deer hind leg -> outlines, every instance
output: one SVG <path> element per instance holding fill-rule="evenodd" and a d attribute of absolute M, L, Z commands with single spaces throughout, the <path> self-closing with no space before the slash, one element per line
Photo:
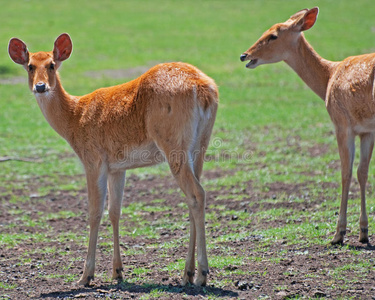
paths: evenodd
<path fill-rule="evenodd" d="M 337 224 L 336 234 L 330 244 L 339 244 L 343 243 L 346 232 L 347 218 L 347 206 L 349 190 L 352 174 L 352 169 L 354 157 L 355 148 L 354 137 L 348 130 L 344 128 L 345 129 L 337 129 L 336 133 L 339 151 L 341 163 L 342 190 L 341 201 L 338 219 Z"/>
<path fill-rule="evenodd" d="M 113 268 L 112 279 L 122 280 L 122 276 L 123 266 L 121 260 L 120 254 L 119 239 L 119 218 L 120 220 L 122 202 L 125 180 L 125 172 L 119 172 L 117 173 L 109 174 L 108 178 L 108 182 L 109 200 L 108 205 L 109 217 L 111 221 L 113 229 L 113 240 L 114 244 L 113 261 Z"/>
<path fill-rule="evenodd" d="M 197 256 L 198 265 L 197 274 L 194 284 L 200 286 L 205 286 L 207 282 L 207 276 L 209 272 L 207 254 L 206 247 L 205 224 L 205 192 L 201 185 L 196 181 L 195 191 L 194 192 L 194 196 L 190 197 L 189 206 L 189 210 L 191 215 L 193 216 L 196 230 Z M 195 177 L 192 181 L 195 181 Z"/>
<path fill-rule="evenodd" d="M 149 135 L 164 154 L 169 164 L 171 171 L 180 187 L 186 196 L 189 209 L 190 223 L 190 238 L 189 247 L 182 284 L 193 283 L 195 268 L 195 245 L 197 250 L 198 266 L 198 275 L 194 283 L 197 285 L 205 285 L 207 280 L 208 268 L 208 264 L 206 248 L 205 225 L 205 192 L 198 180 L 203 166 L 203 161 L 194 165 L 194 152 L 201 142 L 202 133 L 208 128 L 212 128 L 216 111 L 211 108 L 206 109 L 206 117 L 201 116 L 197 102 L 191 101 L 191 97 L 197 97 L 191 94 L 183 96 L 179 99 L 164 99 L 162 104 L 149 111 L 146 124 Z M 164 102 L 170 103 L 170 110 L 163 109 Z M 184 103 L 183 111 L 190 111 L 191 113 L 181 113 L 181 103 Z M 200 170 L 195 172 L 195 167 Z M 213 110 L 208 113 L 207 109 Z"/>
<path fill-rule="evenodd" d="M 182 285 L 186 285 L 188 282 L 192 284 L 194 283 L 195 263 L 195 255 L 196 237 L 197 239 L 196 232 L 196 228 L 195 219 L 192 211 L 189 206 L 190 233 L 189 247 L 182 283 Z M 202 139 L 202 145 L 198 146 L 196 150 L 193 153 L 193 158 L 192 156 L 193 162 L 194 174 L 197 181 L 199 181 L 202 173 L 205 153 L 208 146 L 209 138 L 210 137 Z M 208 268 L 207 271 L 208 274 Z"/>
<path fill-rule="evenodd" d="M 91 170 L 86 169 L 86 173 L 88 192 L 89 214 L 89 222 L 90 228 L 89 243 L 87 257 L 84 267 L 84 271 L 78 283 L 78 284 L 87 286 L 94 277 L 95 267 L 95 261 L 96 249 L 98 234 L 101 218 L 103 213 L 105 200 L 107 189 L 107 175 L 106 170 L 102 169 L 102 170 Z"/>
<path fill-rule="evenodd" d="M 179 185 L 187 197 L 187 201 L 189 209 L 190 223 L 190 240 L 188 253 L 186 261 L 182 284 L 186 284 L 188 282 L 192 283 L 195 269 L 194 263 L 195 257 L 195 244 L 197 247 L 198 274 L 195 280 L 194 284 L 201 286 L 202 285 L 206 285 L 207 280 L 207 276 L 209 272 L 206 248 L 205 225 L 205 191 L 195 176 L 189 164 L 184 164 L 179 173 L 174 175 L 176 178 Z"/>
<path fill-rule="evenodd" d="M 195 263 L 195 250 L 197 235 L 196 231 L 196 227 L 194 215 L 192 210 L 189 205 L 190 234 L 189 247 L 182 283 L 182 285 L 186 285 L 188 282 L 192 284 L 194 283 Z M 190 158 L 191 162 L 190 166 L 193 166 L 193 171 L 196 179 L 199 183 L 202 172 L 204 161 L 205 153 L 207 149 L 212 129 L 212 126 L 210 126 L 205 133 L 197 137 L 197 142 Z M 207 281 L 202 279 L 205 283 Z M 207 275 L 208 273 L 208 267 L 207 269 Z M 196 280 L 199 281 L 199 279 Z"/>
<path fill-rule="evenodd" d="M 360 226 L 360 230 L 359 241 L 362 243 L 368 243 L 368 219 L 366 211 L 366 198 L 365 200 L 366 185 L 368 177 L 368 171 L 374 145 L 374 134 L 370 133 L 367 133 L 360 136 L 361 141 L 360 152 L 360 163 L 357 171 L 357 175 L 360 186 L 361 196 L 361 203 Z"/>
<path fill-rule="evenodd" d="M 190 234 L 189 247 L 182 283 L 182 285 L 186 285 L 188 282 L 192 284 L 194 283 L 195 263 L 195 250 L 197 237 L 196 224 L 194 214 L 192 209 L 189 205 Z M 202 172 L 204 160 L 205 151 L 208 144 L 207 141 L 207 145 L 202 147 L 196 151 L 194 151 L 192 159 L 193 159 L 194 173 L 196 179 L 199 183 Z M 205 283 L 207 282 L 202 279 Z M 187 196 L 189 195 L 185 193 Z M 207 272 L 208 274 L 208 267 Z"/>
<path fill-rule="evenodd" d="M 182 281 L 182 285 L 184 286 L 188 283 L 192 284 L 194 283 L 195 267 L 195 258 L 196 236 L 196 230 L 194 218 L 189 206 L 190 233 L 189 244 L 188 252 L 186 260 L 184 272 Z"/>
<path fill-rule="evenodd" d="M 198 124 L 196 142 L 190 158 L 191 162 L 189 166 L 193 166 L 193 171 L 196 179 L 199 184 L 202 173 L 205 155 L 208 146 L 213 126 L 213 122 L 208 122 L 203 124 Z M 184 285 L 188 282 L 192 283 L 194 274 L 195 267 L 194 263 L 195 259 L 194 249 L 196 240 L 198 239 L 204 240 L 204 249 L 201 250 L 201 253 L 206 253 L 205 228 L 204 223 L 203 224 L 203 230 L 200 230 L 204 236 L 197 237 L 196 225 L 201 226 L 202 228 L 202 224 L 196 224 L 193 210 L 195 206 L 189 207 L 190 229 L 190 238 L 189 249 L 182 284 Z M 202 257 L 202 266 L 207 266 L 207 268 L 201 267 L 199 263 L 200 259 L 199 250 L 198 251 L 198 275 L 195 282 L 196 285 L 205 285 L 207 281 L 207 275 L 209 272 L 207 258 L 205 262 Z M 204 202 L 203 207 L 203 221 L 204 221 L 205 198 L 204 189 L 203 192 Z M 202 247 L 198 242 L 198 248 Z M 199 215 L 197 219 L 202 219 Z M 202 241 L 201 245 L 203 245 Z"/>
<path fill-rule="evenodd" d="M 180 187 L 186 196 L 189 209 L 190 223 L 190 239 L 188 253 L 185 265 L 185 269 L 182 282 L 182 286 L 188 283 L 193 283 L 195 268 L 195 246 L 197 246 L 198 266 L 198 275 L 194 283 L 197 285 L 205 285 L 207 280 L 208 268 L 208 263 L 206 249 L 205 226 L 205 192 L 194 174 L 192 159 L 192 153 L 188 150 L 183 150 L 188 147 L 179 147 L 175 144 L 165 143 L 159 141 L 158 146 L 163 151 L 168 162 L 172 173 Z"/>

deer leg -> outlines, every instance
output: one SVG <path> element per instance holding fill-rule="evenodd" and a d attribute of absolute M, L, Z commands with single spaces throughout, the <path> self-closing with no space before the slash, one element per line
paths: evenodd
<path fill-rule="evenodd" d="M 105 199 L 107 188 L 107 175 L 104 169 L 100 171 L 94 170 L 86 170 L 86 174 L 88 191 L 89 215 L 89 222 L 90 228 L 89 243 L 87 257 L 84 267 L 84 271 L 78 283 L 78 284 L 87 286 L 94 277 L 95 267 L 95 259 L 96 249 L 99 227 L 102 215 L 104 208 Z"/>
<path fill-rule="evenodd" d="M 194 269 L 194 248 L 196 243 L 197 246 L 198 274 L 195 281 L 195 285 L 206 285 L 208 271 L 208 264 L 206 248 L 205 225 L 205 192 L 199 182 L 194 175 L 189 164 L 184 164 L 179 173 L 175 175 L 177 181 L 187 197 L 187 200 L 189 208 L 191 225 L 190 240 L 188 254 L 185 266 L 185 270 L 182 284 L 186 284 L 187 280 L 191 283 Z"/>
<path fill-rule="evenodd" d="M 361 196 L 361 203 L 360 226 L 360 230 L 359 241 L 362 243 L 368 243 L 368 219 L 366 211 L 366 200 L 365 196 L 367 179 L 368 179 L 368 173 L 369 165 L 371 158 L 373 150 L 374 142 L 374 136 L 371 132 L 360 136 L 361 141 L 360 150 L 360 163 L 357 171 L 357 175 L 360 186 Z"/>
<path fill-rule="evenodd" d="M 196 224 L 193 210 L 194 206 L 194 201 L 192 209 L 189 206 L 190 214 L 190 241 L 189 250 L 186 266 L 188 266 L 189 258 L 192 262 L 192 265 L 190 267 L 191 270 L 195 270 L 194 261 L 195 260 L 194 256 L 195 242 L 197 238 L 201 243 L 198 242 L 198 248 L 202 250 L 198 250 L 198 275 L 195 284 L 198 285 L 206 285 L 207 279 L 207 274 L 209 273 L 206 250 L 205 229 L 205 219 L 204 215 L 205 205 L 205 194 L 203 194 L 204 198 L 204 202 L 203 207 L 199 213 L 203 213 L 203 217 L 198 216 L 198 220 L 203 219 L 203 225 L 199 222 Z M 203 133 L 200 139 L 200 143 L 197 143 L 195 149 L 190 158 L 196 180 L 199 182 L 200 180 L 203 168 L 205 154 L 209 143 L 209 139 L 212 129 L 212 125 L 205 129 L 207 134 Z M 196 227 L 198 225 L 201 227 L 199 236 L 196 235 Z M 185 271 L 184 275 L 188 274 L 185 267 Z M 190 277 L 190 282 L 192 282 L 192 277 Z M 199 267 L 200 266 L 206 266 L 204 267 Z M 189 252 L 192 250 L 192 253 Z"/>
<path fill-rule="evenodd" d="M 120 254 L 119 239 L 119 221 L 121 213 L 121 209 L 125 179 L 125 172 L 117 172 L 119 173 L 109 174 L 108 179 L 109 201 L 108 205 L 109 215 L 112 224 L 113 232 L 114 251 L 113 254 L 113 266 L 112 279 L 122 280 L 122 276 L 123 266 L 121 260 Z"/>
<path fill-rule="evenodd" d="M 182 285 L 186 285 L 188 282 L 192 283 L 195 269 L 195 245 L 197 245 L 198 265 L 198 275 L 195 281 L 195 285 L 205 285 L 208 272 L 208 263 L 206 250 L 205 229 L 205 215 L 204 211 L 205 207 L 205 194 L 204 190 L 195 176 L 193 170 L 193 164 L 191 160 L 191 155 L 182 150 L 176 150 L 177 147 L 171 147 L 174 151 L 164 151 L 166 157 L 168 161 L 171 171 L 180 187 L 186 196 L 189 209 L 190 223 L 190 239 L 189 246 L 182 283 Z M 161 149 L 169 149 L 166 147 L 161 147 Z"/>
<path fill-rule="evenodd" d="M 198 276 L 196 277 L 195 284 L 200 285 L 205 285 L 207 280 L 208 268 L 208 264 L 206 248 L 205 225 L 205 192 L 195 174 L 199 177 L 202 167 L 201 165 L 199 172 L 195 173 L 194 155 L 194 151 L 199 146 L 202 135 L 202 129 L 207 128 L 207 124 L 193 123 L 199 121 L 189 118 L 181 118 L 181 115 L 173 114 L 167 116 L 163 116 L 163 112 L 158 113 L 158 110 L 153 110 L 148 117 L 149 127 L 148 125 L 149 134 L 154 140 L 158 148 L 164 153 L 165 157 L 169 164 L 171 171 L 180 187 L 186 196 L 189 209 L 190 223 L 190 237 L 189 248 L 184 271 L 182 285 L 193 281 L 195 266 L 194 268 L 195 245 L 197 250 L 198 266 Z M 164 128 L 173 128 L 174 132 L 178 132 L 178 136 L 172 136 Z M 209 128 L 211 131 L 213 124 Z M 209 133 L 209 129 L 204 129 Z M 203 165 L 203 161 L 199 164 Z M 163 123 L 163 126 L 158 125 Z"/>
<path fill-rule="evenodd" d="M 196 191 L 192 202 L 190 202 L 190 208 L 193 213 L 194 221 L 195 219 L 196 233 L 197 247 L 198 273 L 195 281 L 195 285 L 201 286 L 205 286 L 207 282 L 207 276 L 209 272 L 208 266 L 208 262 L 206 248 L 205 225 L 205 193 L 203 189 L 199 184 Z"/>
<path fill-rule="evenodd" d="M 195 271 L 195 257 L 196 235 L 196 228 L 195 221 L 192 210 L 189 208 L 190 232 L 190 236 L 189 247 L 182 283 L 182 285 L 186 285 L 188 282 L 192 284 L 195 283 L 193 279 Z M 203 147 L 200 152 L 194 153 L 193 157 L 194 173 L 197 180 L 199 181 L 201 176 L 203 167 L 205 150 Z"/>
<path fill-rule="evenodd" d="M 347 218 L 347 206 L 349 190 L 352 174 L 352 169 L 354 157 L 355 148 L 354 139 L 354 135 L 344 129 L 337 129 L 336 133 L 339 151 L 341 163 L 342 190 L 341 201 L 338 219 L 337 224 L 336 234 L 330 244 L 339 244 L 343 243 L 346 232 Z"/>
<path fill-rule="evenodd" d="M 195 257 L 196 235 L 196 231 L 194 217 L 189 207 L 190 232 L 190 235 L 188 252 L 185 265 L 185 268 L 182 281 L 182 285 L 184 286 L 188 283 L 192 284 L 194 283 L 195 267 Z"/>
<path fill-rule="evenodd" d="M 194 281 L 195 265 L 195 249 L 197 236 L 196 229 L 196 225 L 195 221 L 194 214 L 191 208 L 189 207 L 190 231 L 190 235 L 189 248 L 185 266 L 185 269 L 182 282 L 182 285 L 186 285 L 189 281 L 192 285 Z M 197 151 L 196 149 L 192 154 L 192 157 L 190 157 L 191 163 L 193 166 L 195 178 L 199 182 L 202 172 L 204 160 L 205 151 L 209 141 L 209 138 L 207 138 L 202 140 L 202 144 L 205 146 L 199 146 Z"/>

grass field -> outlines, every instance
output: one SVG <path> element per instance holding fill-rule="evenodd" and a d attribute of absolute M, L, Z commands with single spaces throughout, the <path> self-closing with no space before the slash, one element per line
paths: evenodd
<path fill-rule="evenodd" d="M 297 298 L 375 299 L 375 247 L 358 244 L 360 199 L 357 179 L 353 180 L 348 208 L 348 229 L 346 245 L 337 247 L 327 247 L 335 231 L 340 194 L 340 163 L 333 129 L 323 101 L 310 90 L 286 64 L 280 63 L 247 70 L 238 58 L 272 24 L 283 21 L 302 8 L 319 6 L 320 12 L 317 23 L 305 36 L 320 55 L 329 60 L 340 60 L 348 56 L 375 51 L 375 21 L 373 0 L 339 1 L 272 0 L 226 1 L 84 1 L 47 2 L 23 1 L 4 2 L 0 11 L 2 23 L 0 33 L 0 158 L 11 158 L 0 163 L 0 299 L 14 299 L 26 297 L 57 298 L 60 294 L 67 298 L 82 297 L 165 299 L 235 298 L 252 299 Z M 28 88 L 25 70 L 11 61 L 7 53 L 9 38 L 17 37 L 25 41 L 31 52 L 52 50 L 54 39 L 63 32 L 69 32 L 73 41 L 73 54 L 62 66 L 60 73 L 65 88 L 70 94 L 83 95 L 100 87 L 114 85 L 132 79 L 159 62 L 184 61 L 195 65 L 215 80 L 220 89 L 220 105 L 202 182 L 207 192 L 207 226 L 209 262 L 212 270 L 207 288 L 183 288 L 178 285 L 183 269 L 187 246 L 188 210 L 181 193 L 172 182 L 167 165 L 129 171 L 121 222 L 122 254 L 129 276 L 123 284 L 115 285 L 109 280 L 112 245 L 108 217 L 104 217 L 98 253 L 97 286 L 91 289 L 74 289 L 69 286 L 79 278 L 88 241 L 86 196 L 83 169 L 67 143 L 54 132 L 45 120 Z M 370 242 L 375 243 L 375 169 L 370 167 L 367 204 Z M 154 263 L 143 261 L 152 254 Z M 315 267 L 305 267 L 313 262 Z"/>

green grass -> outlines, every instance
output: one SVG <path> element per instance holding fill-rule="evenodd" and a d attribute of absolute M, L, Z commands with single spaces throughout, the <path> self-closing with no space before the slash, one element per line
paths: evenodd
<path fill-rule="evenodd" d="M 46 215 L 30 216 L 27 211 L 17 208 L 17 204 L 29 202 L 34 192 L 40 197 L 62 191 L 77 192 L 85 187 L 82 167 L 67 143 L 53 131 L 43 117 L 27 86 L 25 70 L 10 60 L 6 51 L 9 39 L 14 36 L 26 41 L 30 51 L 51 50 L 55 39 L 61 32 L 68 32 L 73 39 L 74 50 L 70 59 L 63 64 L 60 73 L 65 89 L 72 94 L 82 95 L 102 86 L 114 85 L 133 78 L 90 77 L 87 73 L 95 71 L 125 69 L 170 61 L 184 61 L 194 64 L 216 81 L 220 89 L 220 106 L 204 170 L 220 169 L 232 171 L 231 175 L 202 181 L 208 194 L 223 190 L 230 191 L 211 200 L 206 217 L 210 230 L 220 228 L 223 232 L 216 238 L 209 238 L 209 250 L 225 247 L 226 243 L 239 242 L 250 235 L 261 236 L 258 251 L 269 249 L 274 242 L 284 240 L 286 245 L 301 248 L 326 245 L 335 229 L 336 215 L 340 202 L 340 181 L 339 160 L 333 128 L 323 102 L 283 63 L 259 67 L 255 70 L 247 70 L 238 57 L 272 24 L 286 20 L 293 13 L 305 7 L 320 6 L 320 13 L 316 25 L 305 35 L 320 55 L 331 60 L 340 60 L 351 55 L 375 51 L 375 38 L 373 0 L 343 1 L 329 1 L 287 0 L 281 6 L 278 0 L 226 1 L 164 1 L 156 5 L 150 1 L 114 1 L 108 2 L 86 0 L 82 1 L 56 1 L 46 6 L 44 2 L 23 1 L 21 5 L 16 1 L 6 3 L 0 11 L 2 26 L 0 37 L 0 80 L 22 78 L 24 82 L 16 84 L 0 83 L 0 157 L 29 158 L 36 162 L 9 161 L 0 163 L 0 204 L 14 204 L 9 212 L 18 221 L 0 228 L 0 247 L 12 248 L 26 242 L 39 242 L 73 240 L 80 245 L 87 244 L 87 237 L 61 231 L 57 236 L 51 236 L 48 221 L 83 216 L 64 208 Z M 119 228 L 122 236 L 141 237 L 150 240 L 160 238 L 160 229 L 172 231 L 187 225 L 188 212 L 186 203 L 176 204 L 187 212 L 177 220 L 168 220 L 168 213 L 174 208 L 164 204 L 163 196 L 156 195 L 151 204 L 138 199 L 122 208 L 122 213 L 133 224 Z M 276 199 L 269 197 L 256 200 L 260 207 L 256 212 L 231 210 L 224 201 L 253 202 L 248 193 L 255 197 L 266 194 L 275 182 L 287 185 L 304 184 L 304 194 L 299 193 L 279 192 Z M 210 258 L 210 265 L 229 275 L 239 275 L 241 270 L 225 270 L 226 265 L 236 265 L 266 259 L 255 254 L 252 258 L 232 257 L 215 255 Z M 360 280 L 373 265 L 369 260 L 356 265 L 348 262 L 347 266 L 334 269 L 332 277 L 338 280 L 350 271 Z M 348 225 L 352 235 L 357 234 L 359 214 L 359 193 L 354 191 L 348 205 Z M 370 231 L 374 232 L 375 201 L 373 196 L 375 177 L 375 168 L 370 166 L 367 207 Z M 325 200 L 309 212 L 288 207 L 268 208 L 267 204 L 307 203 L 323 196 Z M 135 174 L 142 179 L 148 174 L 164 176 L 170 172 L 166 164 L 155 167 L 129 171 L 128 175 Z M 158 248 L 161 256 L 167 256 L 170 249 L 181 247 L 180 240 L 151 245 Z M 98 245 L 110 253 L 112 228 L 108 227 Z M 179 259 L 166 265 L 164 269 L 171 273 L 184 268 L 184 260 Z M 165 290 L 155 287 L 144 299 L 168 295 Z M 16 232 L 17 226 L 40 228 L 39 233 Z M 150 223 L 144 216 L 152 211 L 161 213 L 160 219 Z M 327 149 L 322 155 L 314 157 L 308 153 L 315 146 Z M 132 269 L 137 278 L 147 276 L 148 268 Z M 234 215 L 238 218 L 222 229 L 220 218 L 230 218 Z M 143 249 L 129 248 L 123 251 L 129 255 L 145 254 Z M 55 253 L 56 248 L 35 249 L 39 253 Z M 0 282 L 0 289 L 14 289 L 15 286 Z M 349 251 L 356 257 L 356 250 L 344 248 L 335 251 Z M 282 257 L 282 253 L 271 258 L 278 263 Z M 163 191 L 168 195 L 177 192 L 173 189 Z M 333 183 L 322 191 L 322 183 Z M 66 277 L 66 282 L 74 281 L 76 277 Z M 219 286 L 225 286 L 228 282 L 214 282 Z M 276 226 L 268 227 L 266 222 L 275 222 Z M 355 165 L 359 162 L 357 150 Z"/>
<path fill-rule="evenodd" d="M 6 283 L 0 282 L 0 289 L 14 289 L 18 286 L 14 285 L 10 285 Z"/>

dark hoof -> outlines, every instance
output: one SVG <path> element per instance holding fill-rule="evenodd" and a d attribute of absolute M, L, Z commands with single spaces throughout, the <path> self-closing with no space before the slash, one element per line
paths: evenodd
<path fill-rule="evenodd" d="M 116 271 L 117 274 L 121 275 L 123 270 L 123 268 L 117 268 Z"/>
<path fill-rule="evenodd" d="M 368 228 L 361 228 L 361 230 L 359 238 L 359 242 L 364 243 L 369 243 L 368 234 Z"/>
<path fill-rule="evenodd" d="M 194 275 L 194 272 L 192 272 L 188 271 L 187 273 L 188 277 L 194 277 L 195 273 Z"/>
<path fill-rule="evenodd" d="M 339 240 L 339 241 L 332 240 L 330 243 L 330 245 L 335 246 L 335 245 L 339 245 L 340 246 L 344 244 L 343 240 Z"/>
<path fill-rule="evenodd" d="M 87 283 L 83 286 L 88 287 L 92 286 L 90 285 L 91 281 L 95 280 L 94 279 L 94 276 L 88 276 L 87 279 Z"/>
<path fill-rule="evenodd" d="M 363 238 L 359 240 L 359 242 L 365 244 L 369 243 L 369 239 L 367 238 Z"/>

